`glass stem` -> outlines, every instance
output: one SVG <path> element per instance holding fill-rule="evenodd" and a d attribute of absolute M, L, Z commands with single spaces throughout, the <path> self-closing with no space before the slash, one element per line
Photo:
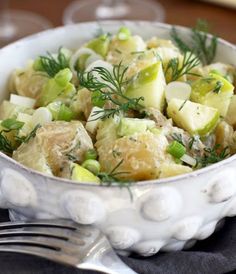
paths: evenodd
<path fill-rule="evenodd" d="M 13 36 L 15 32 L 15 26 L 12 24 L 9 13 L 9 1 L 7 0 L 0 0 L 0 37 L 3 38 L 7 39 Z"/>
<path fill-rule="evenodd" d="M 117 6 L 124 3 L 126 1 L 124 0 L 103 0 L 104 7 L 105 6 L 110 6 L 108 7 Z"/>

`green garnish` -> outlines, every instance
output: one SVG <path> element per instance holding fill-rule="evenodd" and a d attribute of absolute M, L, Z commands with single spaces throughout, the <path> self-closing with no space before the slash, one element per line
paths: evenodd
<path fill-rule="evenodd" d="M 62 48 L 59 48 L 57 57 L 54 57 L 51 53 L 47 52 L 47 56 L 41 56 L 35 61 L 34 68 L 36 70 L 43 71 L 47 73 L 50 77 L 54 77 L 58 72 L 66 68 L 69 68 L 69 58 L 63 53 Z"/>
<path fill-rule="evenodd" d="M 139 110 L 143 107 L 139 103 L 144 97 L 134 98 L 129 98 L 124 95 L 124 88 L 127 82 L 125 79 L 125 74 L 128 68 L 128 67 L 123 68 L 121 64 L 115 65 L 112 72 L 103 67 L 96 67 L 87 73 L 81 72 L 78 73 L 79 82 L 81 86 L 86 88 L 92 92 L 100 92 L 97 98 L 103 101 L 107 100 L 113 103 L 114 107 L 109 108 L 101 110 L 95 112 L 94 115 L 101 114 L 98 118 L 105 119 L 110 117 L 114 117 L 117 114 L 131 110 Z M 93 75 L 95 74 L 99 75 L 96 77 Z"/>
<path fill-rule="evenodd" d="M 220 144 L 216 144 L 213 148 L 205 148 L 204 151 L 204 155 L 201 157 L 197 159 L 197 165 L 200 165 L 201 167 L 205 167 L 211 164 L 212 164 L 216 163 L 225 159 L 229 156 L 230 156 L 229 149 L 230 148 L 226 147 L 222 150 L 219 153 L 219 150 L 221 146 Z"/>
<path fill-rule="evenodd" d="M 82 168 L 83 167 L 91 172 L 95 175 L 97 176 L 100 171 L 101 167 L 99 162 L 97 160 L 91 159 L 87 159 L 89 160 L 85 160 L 82 164 Z"/>
<path fill-rule="evenodd" d="M 144 52 L 146 51 L 135 51 L 131 52 L 132 55 L 136 55 L 137 53 L 137 55 L 142 54 L 146 53 Z"/>
<path fill-rule="evenodd" d="M 117 178 L 117 175 L 123 174 L 127 174 L 127 172 L 119 172 L 117 171 L 122 164 L 123 162 L 123 160 L 122 160 L 109 172 L 99 172 L 97 175 L 100 179 L 102 183 L 108 183 L 109 185 L 114 182 L 122 182 L 121 180 Z"/>
<path fill-rule="evenodd" d="M 1 126 L 11 131 L 12 130 L 18 130 L 22 128 L 24 124 L 24 122 L 17 121 L 16 119 L 5 119 L 7 120 L 3 120 L 1 123 Z"/>
<path fill-rule="evenodd" d="M 98 156 L 97 151 L 94 149 L 90 149 L 86 151 L 85 156 L 85 160 L 90 160 L 91 159 L 96 160 Z"/>
<path fill-rule="evenodd" d="M 196 27 L 192 28 L 191 41 L 189 45 L 182 40 L 177 32 L 175 28 L 173 28 L 171 32 L 171 36 L 174 41 L 180 50 L 184 53 L 190 51 L 196 54 L 198 57 L 202 62 L 202 63 L 206 65 L 212 63 L 215 57 L 218 43 L 218 38 L 214 35 L 210 38 L 208 40 L 208 36 L 207 34 L 209 30 L 207 22 L 203 20 L 198 20 Z"/>
<path fill-rule="evenodd" d="M 14 148 L 11 143 L 3 134 L 4 131 L 1 131 L 0 134 L 0 151 L 1 151 L 7 154 L 12 154 L 12 153 L 14 150 Z"/>
<path fill-rule="evenodd" d="M 172 138 L 184 146 L 183 138 L 182 134 L 177 133 L 173 133 L 171 136 Z"/>
<path fill-rule="evenodd" d="M 188 100 L 184 100 L 183 104 L 182 104 L 178 110 L 178 111 L 182 111 L 181 110 L 184 106 Z"/>
<path fill-rule="evenodd" d="M 192 137 L 190 137 L 188 141 L 188 148 L 191 149 L 192 149 L 193 145 L 196 140 L 196 137 L 194 136 Z"/>
<path fill-rule="evenodd" d="M 224 84 L 220 81 L 217 81 L 215 87 L 214 86 L 213 92 L 217 93 L 217 95 L 220 91 L 223 85 Z"/>
<path fill-rule="evenodd" d="M 182 76 L 187 75 L 199 76 L 198 74 L 194 73 L 191 72 L 191 70 L 200 64 L 200 61 L 198 57 L 194 56 L 195 55 L 191 52 L 185 52 L 183 58 L 183 62 L 180 62 L 179 58 L 174 58 L 170 59 L 165 69 L 165 74 L 168 81 L 169 82 L 175 81 L 182 77 Z M 170 80 L 169 78 L 170 76 Z"/>
<path fill-rule="evenodd" d="M 184 146 L 180 143 L 176 141 L 174 141 L 168 146 L 167 151 L 167 152 L 173 156 L 174 157 L 178 159 L 179 159 L 186 153 L 186 149 L 185 146 Z"/>
<path fill-rule="evenodd" d="M 37 130 L 42 126 L 39 124 L 37 125 L 36 125 L 32 131 L 26 136 L 21 137 L 17 136 L 16 135 L 16 140 L 20 142 L 21 143 L 27 143 L 31 140 L 30 139 L 35 137 L 36 135 Z"/>

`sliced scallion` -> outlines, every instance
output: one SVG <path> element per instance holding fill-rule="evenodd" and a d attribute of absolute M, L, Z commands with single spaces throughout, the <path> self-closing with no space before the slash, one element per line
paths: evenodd
<path fill-rule="evenodd" d="M 1 123 L 1 126 L 9 130 L 17 130 L 22 128 L 24 124 L 24 122 L 17 121 L 16 119 L 5 119 L 7 120 L 3 120 Z"/>
<path fill-rule="evenodd" d="M 186 149 L 183 145 L 176 141 L 174 141 L 168 146 L 167 151 L 170 154 L 174 157 L 178 159 L 179 159 L 186 153 Z"/>
<path fill-rule="evenodd" d="M 91 172 L 95 175 L 96 175 L 100 172 L 101 166 L 100 168 L 100 163 L 96 160 L 90 159 L 85 161 L 84 161 L 82 165 L 82 167 L 83 167 Z"/>

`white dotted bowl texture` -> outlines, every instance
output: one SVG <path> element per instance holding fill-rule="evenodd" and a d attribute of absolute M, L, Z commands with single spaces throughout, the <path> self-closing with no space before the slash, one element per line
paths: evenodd
<path fill-rule="evenodd" d="M 166 179 L 133 183 L 130 187 L 108 186 L 75 183 L 60 178 L 50 177 L 24 167 L 0 152 L 0 207 L 10 209 L 11 220 L 66 218 L 71 219 L 80 224 L 89 224 L 97 226 L 106 234 L 114 248 L 119 251 L 129 252 L 133 251 L 145 256 L 151 256 L 160 250 L 167 251 L 173 251 L 191 247 L 196 241 L 209 237 L 214 231 L 218 222 L 226 216 L 236 216 L 236 155 L 219 163 L 192 173 Z M 165 38 L 169 37 L 171 26 L 159 23 L 143 22 L 114 21 L 102 23 L 85 23 L 53 29 L 21 40 L 0 50 L 0 70 L 1 74 L 0 91 L 0 101 L 8 97 L 6 86 L 11 72 L 17 67 L 24 66 L 27 60 L 49 51 L 53 52 L 63 45 L 72 48 L 92 38 L 94 34 L 101 27 L 106 31 L 113 33 L 122 25 L 126 25 L 135 33 L 141 35 L 145 39 L 157 36 Z M 228 63 L 236 62 L 236 47 L 220 39 L 216 60 Z M 189 29 L 177 27 L 183 37 L 188 37 Z"/>

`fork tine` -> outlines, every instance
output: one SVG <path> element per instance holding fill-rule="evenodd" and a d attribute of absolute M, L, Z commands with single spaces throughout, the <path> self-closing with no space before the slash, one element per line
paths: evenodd
<path fill-rule="evenodd" d="M 70 242 L 76 244 L 80 246 L 84 245 L 86 240 L 88 236 L 80 232 L 72 231 L 64 229 L 51 228 L 43 227 L 29 227 L 17 228 L 13 227 L 15 228 L 9 229 L 0 230 L 0 239 L 5 237 L 20 236 L 39 236 L 62 240 Z"/>
<path fill-rule="evenodd" d="M 17 229 L 29 227 L 32 229 L 32 228 L 36 227 L 41 229 L 46 228 L 47 230 L 52 229 L 53 231 L 56 229 L 63 231 L 67 230 L 71 231 L 78 232 L 79 235 L 83 235 L 89 237 L 93 233 L 96 231 L 100 231 L 94 227 L 92 227 L 88 225 L 80 225 L 69 220 L 64 219 L 60 219 L 58 220 L 42 220 L 24 221 L 20 221 L 12 223 L 13 222 L 6 222 L 0 223 L 0 231 L 8 229 L 12 229 L 16 228 Z"/>
<path fill-rule="evenodd" d="M 83 249 L 83 245 L 81 246 L 78 245 L 68 241 L 53 238 L 49 238 L 46 236 L 39 236 L 33 235 L 35 236 L 26 235 L 28 236 L 25 235 L 21 236 L 15 236 L 0 238 L 0 246 L 5 245 L 16 245 L 14 244 L 25 246 L 25 245 L 29 246 L 29 245 L 33 246 L 37 246 L 53 250 L 55 250 L 62 253 L 63 254 L 71 255 L 75 254 L 79 255 L 79 254 L 83 253 L 84 247 Z"/>
<path fill-rule="evenodd" d="M 64 219 L 61 219 L 57 220 L 53 220 L 53 223 L 52 220 L 41 220 L 25 221 L 9 222 L 4 222 L 0 223 L 0 229 L 22 226 L 43 226 L 55 228 L 64 228 L 72 230 L 74 230 L 78 229 L 79 225 L 76 224 L 71 221 Z M 81 226 L 80 226 L 81 228 L 83 227 Z"/>
<path fill-rule="evenodd" d="M 8 244 L 4 245 L 0 245 L 0 252 L 4 252 L 17 253 L 23 254 L 36 256 L 50 260 L 60 263 L 72 266 L 75 266 L 78 262 L 78 258 L 76 258 L 70 255 L 64 254 L 62 254 L 55 250 L 50 249 L 45 246 L 36 246 L 17 244 L 13 244 L 11 245 Z"/>

